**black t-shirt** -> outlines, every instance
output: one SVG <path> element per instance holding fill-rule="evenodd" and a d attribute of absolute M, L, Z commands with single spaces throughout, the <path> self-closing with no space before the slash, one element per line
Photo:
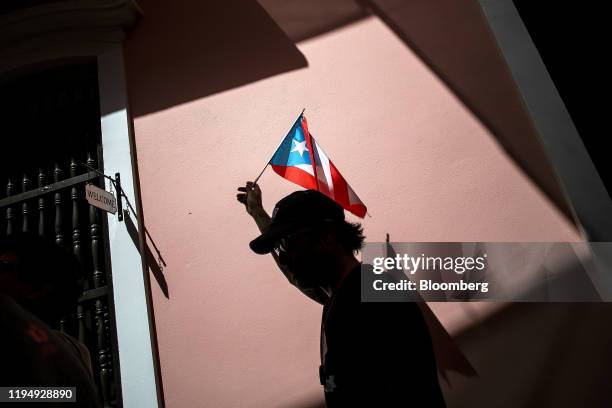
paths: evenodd
<path fill-rule="evenodd" d="M 446 407 L 439 385 L 436 366 L 430 335 L 418 305 L 412 302 L 378 303 L 361 302 L 361 273 L 367 279 L 374 278 L 370 268 L 365 264 L 362 273 L 361 266 L 354 268 L 324 306 L 321 339 L 321 382 L 325 390 L 325 396 L 328 407 L 370 406 L 377 407 Z M 377 274 L 376 279 L 382 278 Z"/>

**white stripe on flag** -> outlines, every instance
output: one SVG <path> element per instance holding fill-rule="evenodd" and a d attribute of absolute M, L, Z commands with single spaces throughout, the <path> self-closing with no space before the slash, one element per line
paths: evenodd
<path fill-rule="evenodd" d="M 314 176 L 314 174 L 312 165 L 308 164 L 298 164 L 293 166 L 302 170 L 313 176 Z"/>
<path fill-rule="evenodd" d="M 329 191 L 329 195 L 331 198 L 335 198 L 334 193 L 334 189 L 329 163 L 329 158 L 313 137 L 311 135 L 311 139 L 314 144 L 314 155 L 317 168 L 317 172 L 318 182 L 325 185 Z"/>
<path fill-rule="evenodd" d="M 348 193 L 349 201 L 351 205 L 358 204 L 362 204 L 363 206 L 363 203 L 356 194 L 350 186 L 350 185 L 347 184 Z"/>

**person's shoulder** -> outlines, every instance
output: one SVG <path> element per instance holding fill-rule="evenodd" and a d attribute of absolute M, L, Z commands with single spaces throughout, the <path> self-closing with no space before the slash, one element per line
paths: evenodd
<path fill-rule="evenodd" d="M 66 333 L 62 332 L 58 330 L 53 330 L 54 334 L 68 345 L 70 349 L 83 365 L 89 373 L 89 374 L 93 376 L 93 372 L 90 353 L 87 347 L 81 341 Z"/>

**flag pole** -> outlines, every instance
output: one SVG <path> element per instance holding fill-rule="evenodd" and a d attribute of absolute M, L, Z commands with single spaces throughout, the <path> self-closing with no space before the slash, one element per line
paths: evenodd
<path fill-rule="evenodd" d="M 256 178 L 255 177 L 254 184 L 257 184 L 257 182 L 266 169 L 269 164 L 269 160 L 262 170 Z"/>
<path fill-rule="evenodd" d="M 254 184 L 257 184 L 257 182 L 264 172 L 270 163 L 271 158 L 270 158 L 262 170 L 259 174 L 254 181 Z M 281 141 L 277 147 L 274 151 L 273 156 L 284 141 L 286 138 L 288 134 L 281 140 Z M 305 110 L 305 108 L 303 108 L 303 109 L 298 117 L 292 126 L 290 130 L 291 132 L 291 130 L 297 121 L 303 114 Z"/>

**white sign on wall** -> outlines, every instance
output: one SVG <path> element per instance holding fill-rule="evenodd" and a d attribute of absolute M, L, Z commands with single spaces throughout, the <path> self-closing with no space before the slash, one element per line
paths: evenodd
<path fill-rule="evenodd" d="M 117 211 L 117 201 L 113 193 L 109 192 L 90 184 L 86 184 L 85 188 L 86 198 L 89 204 L 105 211 L 115 214 Z"/>

